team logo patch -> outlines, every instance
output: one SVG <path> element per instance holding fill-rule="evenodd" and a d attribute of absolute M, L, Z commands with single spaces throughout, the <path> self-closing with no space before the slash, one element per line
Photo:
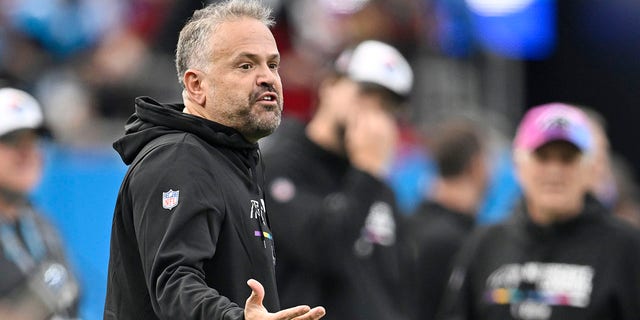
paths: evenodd
<path fill-rule="evenodd" d="M 171 210 L 172 209 L 178 205 L 179 197 L 179 190 L 173 191 L 171 188 L 168 192 L 163 192 L 162 197 L 162 207 L 165 209 Z"/>

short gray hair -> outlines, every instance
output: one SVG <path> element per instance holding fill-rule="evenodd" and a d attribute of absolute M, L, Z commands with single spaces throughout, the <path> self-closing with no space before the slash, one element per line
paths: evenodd
<path fill-rule="evenodd" d="M 210 47 L 210 37 L 212 33 L 219 24 L 235 19 L 246 17 L 252 18 L 260 21 L 266 26 L 270 28 L 275 24 L 275 20 L 271 16 L 272 12 L 271 8 L 264 5 L 259 1 L 255 0 L 225 0 L 225 1 L 214 3 L 207 6 L 202 9 L 196 10 L 180 32 L 177 45 L 175 62 L 177 71 L 178 80 L 184 89 L 183 77 L 184 73 L 190 68 L 196 68 L 206 71 L 206 63 L 211 53 L 213 48 Z"/>

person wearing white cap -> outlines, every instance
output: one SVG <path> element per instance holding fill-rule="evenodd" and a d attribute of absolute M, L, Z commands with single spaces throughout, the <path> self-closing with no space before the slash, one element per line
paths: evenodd
<path fill-rule="evenodd" d="M 39 136 L 48 133 L 44 125 L 44 117 L 38 102 L 26 92 L 12 88 L 0 88 L 0 319 L 48 319 L 54 315 L 59 319 L 70 319 L 76 316 L 79 297 L 79 286 L 65 257 L 62 243 L 54 229 L 29 201 L 28 195 L 39 181 L 43 170 L 43 162 L 38 143 Z"/>
<path fill-rule="evenodd" d="M 270 207 L 278 257 L 276 272 L 282 305 L 295 305 L 302 301 L 324 305 L 327 311 L 326 319 L 404 319 L 401 303 L 398 239 L 399 216 L 393 192 L 386 182 L 398 138 L 398 129 L 394 115 L 411 91 L 413 80 L 412 68 L 400 52 L 388 44 L 372 40 L 368 40 L 344 51 L 334 62 L 335 71 L 323 81 L 318 91 L 318 102 L 313 117 L 307 125 L 287 119 L 282 130 L 263 153 L 266 167 L 266 198 Z"/>

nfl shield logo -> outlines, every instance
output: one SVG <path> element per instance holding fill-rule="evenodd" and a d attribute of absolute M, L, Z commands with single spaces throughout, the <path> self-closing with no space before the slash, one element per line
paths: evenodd
<path fill-rule="evenodd" d="M 166 192 L 163 192 L 162 197 L 162 205 L 164 209 L 166 209 L 170 210 L 177 206 L 178 205 L 179 195 L 179 190 L 176 191 L 170 190 Z"/>

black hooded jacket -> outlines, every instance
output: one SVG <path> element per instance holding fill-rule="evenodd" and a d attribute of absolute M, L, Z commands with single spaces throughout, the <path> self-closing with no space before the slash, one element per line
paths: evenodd
<path fill-rule="evenodd" d="M 162 105 L 149 98 L 136 98 L 135 112 L 127 123 L 125 136 L 114 143 L 115 148 L 129 168 L 119 191 L 113 219 L 106 303 L 104 319 L 244 319 L 243 306 L 251 292 L 246 283 L 251 277 L 262 283 L 265 289 L 264 306 L 271 312 L 279 310 L 274 271 L 275 259 L 272 237 L 267 218 L 261 188 L 262 173 L 257 144 L 248 142 L 235 130 L 202 118 L 183 113 L 183 105 Z"/>
<path fill-rule="evenodd" d="M 449 288 L 440 319 L 471 320 L 517 319 L 528 320 L 640 320 L 640 243 L 638 230 L 615 218 L 593 198 L 588 196 L 582 213 L 567 221 L 546 226 L 537 225 L 529 217 L 523 204 L 508 221 L 480 230 L 472 236 L 462 249 L 449 283 Z"/>

